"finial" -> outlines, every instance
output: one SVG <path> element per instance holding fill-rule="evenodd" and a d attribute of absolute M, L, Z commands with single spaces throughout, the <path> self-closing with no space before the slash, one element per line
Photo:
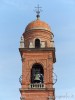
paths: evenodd
<path fill-rule="evenodd" d="M 39 19 L 41 10 L 41 6 L 40 8 L 39 3 L 36 8 L 35 6 L 36 9 L 35 10 L 37 14 L 36 16 L 38 20 Z"/>

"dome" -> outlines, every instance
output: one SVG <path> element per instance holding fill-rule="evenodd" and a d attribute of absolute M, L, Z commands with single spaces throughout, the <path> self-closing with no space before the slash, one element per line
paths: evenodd
<path fill-rule="evenodd" d="M 33 21 L 27 25 L 26 29 L 24 30 L 27 31 L 35 29 L 39 29 L 44 30 L 51 31 L 50 26 L 46 23 L 40 20 L 40 19 L 36 19 L 38 20 Z"/>

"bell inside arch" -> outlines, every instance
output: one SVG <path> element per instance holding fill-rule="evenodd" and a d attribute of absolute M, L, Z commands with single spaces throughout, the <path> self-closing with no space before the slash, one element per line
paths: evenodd
<path fill-rule="evenodd" d="M 40 75 L 40 73 L 36 73 L 35 75 L 34 82 L 37 83 L 41 82 Z"/>
<path fill-rule="evenodd" d="M 44 81 L 44 74 L 42 65 L 38 64 L 34 64 L 31 71 L 31 83 L 43 83 Z"/>

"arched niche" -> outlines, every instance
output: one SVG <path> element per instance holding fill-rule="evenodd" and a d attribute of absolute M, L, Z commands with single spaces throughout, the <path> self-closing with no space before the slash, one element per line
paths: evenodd
<path fill-rule="evenodd" d="M 31 71 L 31 83 L 43 83 L 44 81 L 44 73 L 43 66 L 41 64 L 37 63 L 33 64 Z"/>
<path fill-rule="evenodd" d="M 35 48 L 40 48 L 40 39 L 35 39 Z"/>

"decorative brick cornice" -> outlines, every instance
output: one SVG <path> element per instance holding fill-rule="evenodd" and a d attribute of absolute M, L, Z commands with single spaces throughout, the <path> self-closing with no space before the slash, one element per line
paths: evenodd
<path fill-rule="evenodd" d="M 52 51 L 53 53 L 53 61 L 55 64 L 56 60 L 55 51 L 55 47 L 52 47 L 48 48 L 37 48 L 39 49 L 35 48 L 19 48 L 20 53 L 22 54 L 22 52 L 45 52 Z M 21 56 L 22 56 L 22 55 L 21 54 Z"/>

